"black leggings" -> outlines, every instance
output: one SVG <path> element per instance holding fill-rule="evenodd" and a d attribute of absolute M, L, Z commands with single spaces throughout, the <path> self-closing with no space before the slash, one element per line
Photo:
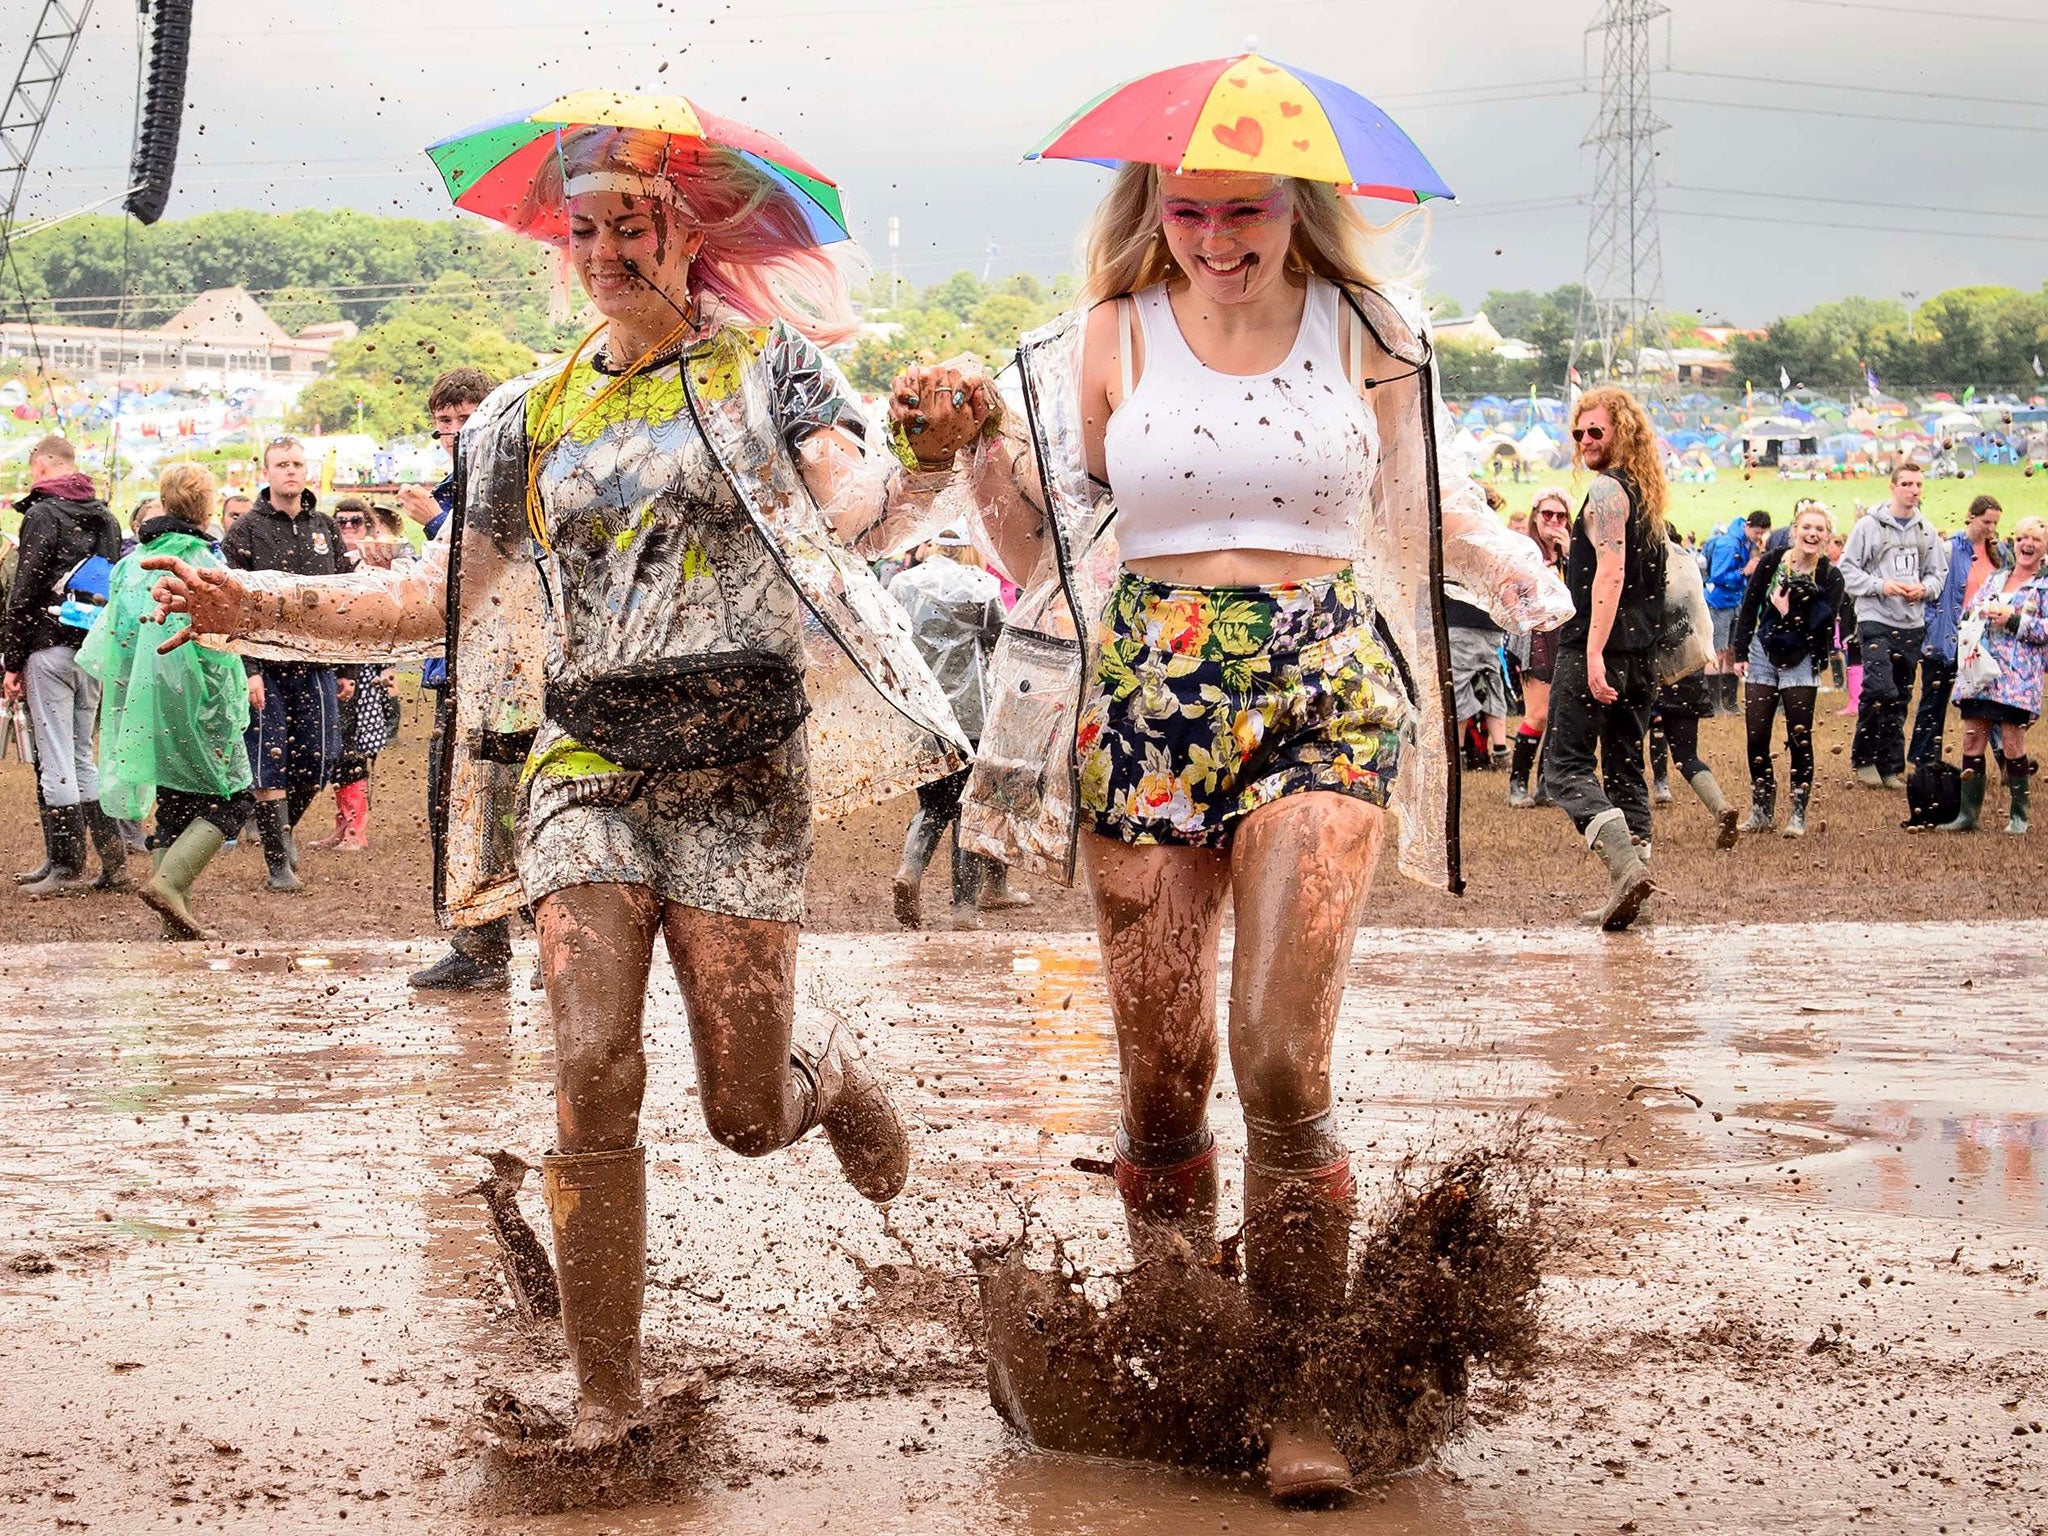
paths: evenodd
<path fill-rule="evenodd" d="M 1773 780 L 1771 740 L 1776 711 L 1782 699 L 1785 714 L 1791 783 L 1795 787 L 1811 785 L 1814 776 L 1813 725 L 1817 689 L 1811 686 L 1776 689 L 1748 683 L 1745 703 L 1748 757 L 1752 782 L 1765 783 Z"/>
<path fill-rule="evenodd" d="M 1660 710 L 1653 717 L 1651 744 L 1653 769 L 1661 779 L 1666 759 L 1676 764 L 1680 778 L 1689 781 L 1701 772 L 1710 772 L 1709 766 L 1700 756 L 1698 748 L 1699 720 L 1695 715 Z"/>

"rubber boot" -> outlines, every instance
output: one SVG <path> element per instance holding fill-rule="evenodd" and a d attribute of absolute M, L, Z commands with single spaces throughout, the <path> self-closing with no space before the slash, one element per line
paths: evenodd
<path fill-rule="evenodd" d="M 369 811 L 369 782 L 365 779 L 349 784 L 337 786 L 334 792 L 342 835 L 334 845 L 336 852 L 368 852 L 367 827 Z"/>
<path fill-rule="evenodd" d="M 128 847 L 118 824 L 104 812 L 96 802 L 88 802 L 80 806 L 92 844 L 100 860 L 100 874 L 91 882 L 94 890 L 109 892 L 126 892 L 135 888 L 128 869 Z"/>
<path fill-rule="evenodd" d="M 41 807 L 39 817 L 44 845 L 44 857 L 42 863 L 31 871 L 14 873 L 13 880 L 18 885 L 30 885 L 46 879 L 54 867 L 54 851 L 57 839 L 53 829 L 53 812 L 47 807 Z"/>
<path fill-rule="evenodd" d="M 1532 808 L 1535 803 L 1530 791 L 1531 774 L 1541 736 L 1518 734 L 1514 739 L 1509 774 L 1508 803 L 1511 808 L 1520 809 Z"/>
<path fill-rule="evenodd" d="M 1859 713 L 1863 671 L 1861 664 L 1853 664 L 1846 667 L 1845 698 L 1845 706 L 1837 713 L 1842 716 L 1855 716 Z"/>
<path fill-rule="evenodd" d="M 212 940 L 218 936 L 199 922 L 188 902 L 193 882 L 226 843 L 225 834 L 205 818 L 195 818 L 168 849 L 160 850 L 154 875 L 137 890 L 141 900 L 162 917 L 167 938 Z"/>
<path fill-rule="evenodd" d="M 1008 867 L 996 859 L 983 855 L 968 855 L 980 862 L 982 875 L 976 900 L 979 910 L 985 912 L 1009 910 L 1032 905 L 1032 896 L 1027 892 L 1012 890 L 1008 883 Z"/>
<path fill-rule="evenodd" d="M 290 832 L 286 822 L 285 801 L 271 799 L 257 801 L 255 820 L 261 840 L 268 872 L 266 888 L 274 893 L 297 893 L 303 889 L 294 867 L 296 861 L 290 843 Z"/>
<path fill-rule="evenodd" d="M 921 883 L 925 870 L 937 848 L 944 830 L 939 822 L 921 805 L 912 815 L 906 831 L 902 860 L 892 882 L 894 914 L 900 927 L 907 929 L 922 928 Z"/>
<path fill-rule="evenodd" d="M 1954 819 L 1937 827 L 1938 831 L 1950 833 L 1968 833 L 1977 830 L 1986 788 L 1986 759 L 1981 756 L 1966 756 L 1963 761 L 1958 814 Z"/>
<path fill-rule="evenodd" d="M 800 1136 L 814 1126 L 822 1126 L 848 1180 L 862 1196 L 880 1205 L 900 1193 L 908 1175 L 909 1143 L 906 1130 L 878 1077 L 861 1060 L 847 1030 L 836 1024 L 823 1049 L 814 1056 L 800 1047 L 792 1047 L 792 1063 L 811 1090 L 812 1113 Z"/>
<path fill-rule="evenodd" d="M 1669 759 L 1668 744 L 1660 727 L 1652 733 L 1649 744 L 1649 753 L 1652 776 L 1651 790 L 1653 803 L 1659 805 L 1670 804 L 1673 798 L 1668 779 Z"/>
<path fill-rule="evenodd" d="M 646 1274 L 646 1194 L 644 1146 L 621 1150 L 578 1154 L 549 1153 L 542 1158 L 543 1189 L 552 1225 L 564 1336 L 577 1385 L 577 1418 L 565 1444 L 572 1450 L 592 1451 L 617 1443 L 630 1428 L 641 1403 L 641 1320 Z"/>
<path fill-rule="evenodd" d="M 1793 783 L 1790 792 L 1790 804 L 1787 820 L 1781 834 L 1786 838 L 1800 838 L 1806 835 L 1808 811 L 1811 793 L 1811 784 Z"/>
<path fill-rule="evenodd" d="M 2025 756 L 2018 758 L 2002 758 L 2009 792 L 2009 814 L 2004 831 L 2009 835 L 2023 836 L 2028 833 L 2030 762 Z"/>
<path fill-rule="evenodd" d="M 1621 810 L 1614 807 L 1596 816 L 1586 829 L 1587 845 L 1605 859 L 1610 875 L 1610 891 L 1598 914 L 1598 926 L 1609 932 L 1623 931 L 1634 921 L 1653 890 L 1647 861 L 1633 839 Z"/>
<path fill-rule="evenodd" d="M 20 894 L 33 899 L 81 895 L 92 891 L 93 883 L 83 873 L 88 854 L 87 826 L 82 808 L 74 805 L 55 808 L 50 811 L 52 838 L 50 872 L 40 880 L 21 885 Z"/>
<path fill-rule="evenodd" d="M 1247 1292 L 1255 1310 L 1285 1322 L 1304 1324 L 1337 1312 L 1345 1300 L 1350 1230 L 1354 1214 L 1354 1193 L 1348 1156 L 1325 1167 L 1306 1172 L 1273 1171 L 1247 1160 L 1244 1166 L 1245 1219 L 1243 1249 Z M 1282 1504 L 1325 1502 L 1351 1491 L 1350 1465 L 1312 1409 L 1282 1407 L 1270 1431 L 1264 1470 L 1270 1496 Z"/>
<path fill-rule="evenodd" d="M 1747 833 L 1758 834 L 1768 833 L 1774 828 L 1777 786 L 1774 775 L 1769 779 L 1752 779 L 1751 807 L 1749 815 L 1740 830 Z"/>
<path fill-rule="evenodd" d="M 1206 1144 L 1191 1155 L 1171 1162 L 1138 1161 L 1147 1149 L 1136 1148 L 1120 1129 L 1115 1142 L 1114 1169 L 1118 1193 L 1123 1201 L 1133 1258 L 1140 1264 L 1175 1256 L 1197 1265 L 1215 1265 L 1221 1257 L 1217 1239 L 1218 1155 L 1213 1135 L 1200 1133 Z"/>
<path fill-rule="evenodd" d="M 332 851 L 342 846 L 349 836 L 350 820 L 342 795 L 343 786 L 337 786 L 335 792 L 335 810 L 334 829 L 331 835 L 309 842 L 306 847 L 316 851 Z"/>
<path fill-rule="evenodd" d="M 1735 847 L 1738 836 L 1738 814 L 1728 803 L 1712 772 L 1704 768 L 1689 777 L 1688 782 L 1694 793 L 1717 822 L 1715 845 L 1718 850 L 1726 851 Z"/>

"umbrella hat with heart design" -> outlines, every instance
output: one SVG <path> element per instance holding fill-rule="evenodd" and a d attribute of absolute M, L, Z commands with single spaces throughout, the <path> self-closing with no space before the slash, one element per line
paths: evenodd
<path fill-rule="evenodd" d="M 1342 193 L 1413 203 L 1454 196 L 1412 141 L 1380 108 L 1345 86 L 1251 53 L 1167 69 L 1116 87 L 1080 109 L 1025 158 L 1078 160 L 1110 166 L 1139 161 L 1178 171 L 1222 171 L 1281 176 L 1334 184 Z"/>

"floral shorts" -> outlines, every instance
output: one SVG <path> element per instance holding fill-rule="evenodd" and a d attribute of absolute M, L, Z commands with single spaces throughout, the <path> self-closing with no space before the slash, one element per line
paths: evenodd
<path fill-rule="evenodd" d="M 1275 586 L 1184 587 L 1121 573 L 1099 624 L 1100 660 L 1077 732 L 1081 812 L 1096 832 L 1128 843 L 1226 848 L 1240 820 L 1282 796 L 1327 790 L 1385 806 L 1396 774 L 1406 705 L 1394 667 L 1374 634 L 1371 613 L 1348 570 L 1329 577 Z"/>

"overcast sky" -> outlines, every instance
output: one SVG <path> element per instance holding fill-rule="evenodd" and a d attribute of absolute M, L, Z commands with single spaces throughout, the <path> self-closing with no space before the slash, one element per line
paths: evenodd
<path fill-rule="evenodd" d="M 982 263 L 988 240 L 997 241 L 996 271 L 1059 272 L 1107 173 L 1075 164 L 1021 164 L 1018 157 L 1067 113 L 1115 81 L 1181 62 L 1239 51 L 1250 35 L 1268 55 L 1346 82 L 1387 106 L 1460 196 L 1435 219 L 1428 250 L 1431 286 L 1473 306 L 1489 287 L 1546 287 L 1580 277 L 1594 165 L 1581 144 L 1597 107 L 1600 46 L 1584 34 L 1597 0 L 1462 0 L 1458 4 L 1341 0 L 761 0 L 735 5 L 659 0 L 500 0 L 470 7 L 377 0 L 273 0 L 261 6 L 198 0 L 184 145 L 168 218 L 212 209 L 334 207 L 439 216 L 446 205 L 421 146 L 475 122 L 593 84 L 679 91 L 778 134 L 840 181 L 856 233 L 886 270 L 885 220 L 901 216 L 903 275 L 921 284 Z M 1667 302 L 1753 323 L 1845 293 L 1893 294 L 1980 282 L 2038 288 L 2048 272 L 2048 13 L 2039 0 L 1671 0 L 1669 64 L 1652 88 L 1671 129 L 1661 140 Z M 131 0 L 100 0 L 31 174 L 23 212 L 44 217 L 120 190 L 133 120 L 138 29 Z M 0 0 L 10 73 L 42 0 Z"/>

